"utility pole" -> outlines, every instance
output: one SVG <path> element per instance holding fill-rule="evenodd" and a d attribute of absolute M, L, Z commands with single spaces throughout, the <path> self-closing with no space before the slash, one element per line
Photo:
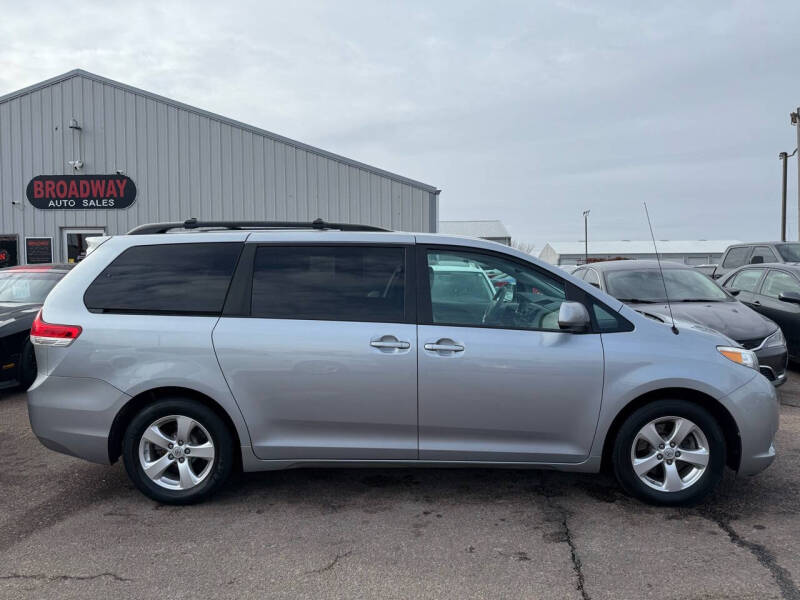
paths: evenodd
<path fill-rule="evenodd" d="M 797 144 L 800 149 L 800 107 L 798 107 L 796 111 L 790 114 L 790 118 L 791 124 L 797 129 Z M 798 153 L 798 193 L 798 240 L 800 240 L 800 153 Z"/>
<path fill-rule="evenodd" d="M 588 264 L 588 217 L 590 210 L 583 211 L 584 223 L 585 234 L 584 238 L 585 244 L 585 260 L 584 264 Z"/>
<path fill-rule="evenodd" d="M 781 206 L 781 241 L 786 242 L 786 220 L 787 198 L 787 162 L 788 154 L 784 152 L 779 153 L 779 158 L 782 162 L 782 183 Z"/>

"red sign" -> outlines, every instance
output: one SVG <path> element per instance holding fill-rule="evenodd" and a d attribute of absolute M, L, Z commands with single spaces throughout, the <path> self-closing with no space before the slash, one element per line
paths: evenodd
<path fill-rule="evenodd" d="M 136 187 L 131 179 L 123 175 L 39 175 L 30 181 L 26 190 L 27 198 L 34 207 L 44 210 L 71 209 L 91 210 L 96 209 L 124 209 L 132 205 L 136 197 Z"/>

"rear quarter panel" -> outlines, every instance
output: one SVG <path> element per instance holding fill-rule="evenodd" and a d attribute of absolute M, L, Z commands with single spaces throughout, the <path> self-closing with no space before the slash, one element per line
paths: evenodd
<path fill-rule="evenodd" d="M 43 366 L 44 374 L 63 377 L 89 377 L 103 380 L 129 396 L 160 387 L 183 387 L 205 394 L 217 402 L 231 417 L 243 446 L 250 446 L 250 437 L 240 411 L 222 375 L 212 344 L 212 332 L 219 317 L 169 316 L 91 313 L 84 305 L 83 294 L 91 283 L 113 259 L 130 246 L 148 244 L 245 241 L 247 233 L 202 233 L 202 239 L 193 234 L 155 235 L 111 238 L 77 266 L 53 288 L 43 307 L 43 320 L 53 323 L 80 325 L 84 331 L 73 344 L 66 348 L 36 347 L 37 359 Z"/>

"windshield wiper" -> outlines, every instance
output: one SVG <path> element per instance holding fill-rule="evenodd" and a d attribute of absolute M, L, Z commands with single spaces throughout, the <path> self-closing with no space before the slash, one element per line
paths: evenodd
<path fill-rule="evenodd" d="M 698 302 L 696 303 L 705 302 L 719 302 L 726 301 L 723 299 L 713 299 L 693 298 L 688 298 L 684 299 L 677 299 L 672 302 Z"/>
<path fill-rule="evenodd" d="M 616 298 L 620 301 L 626 303 L 643 303 L 656 304 L 666 302 L 663 300 L 645 299 L 631 298 Z"/>

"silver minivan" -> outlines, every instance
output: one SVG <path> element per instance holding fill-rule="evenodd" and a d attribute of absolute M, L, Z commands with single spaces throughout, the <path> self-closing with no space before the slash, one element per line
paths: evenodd
<path fill-rule="evenodd" d="M 141 226 L 128 235 L 106 238 L 51 291 L 31 330 L 40 372 L 28 393 L 31 426 L 43 444 L 54 450 L 107 465 L 122 458 L 130 478 L 143 493 L 160 502 L 179 504 L 200 501 L 219 489 L 233 469 L 252 471 L 315 466 L 488 466 L 594 472 L 608 467 L 626 491 L 647 502 L 676 506 L 698 502 L 716 487 L 726 465 L 742 475 L 755 475 L 773 462 L 779 409 L 774 388 L 759 371 L 756 355 L 711 329 L 678 322 L 676 328 L 638 313 L 590 285 L 512 248 L 481 240 L 378 230 L 372 227 L 317 222 L 312 223 L 172 223 Z"/>

